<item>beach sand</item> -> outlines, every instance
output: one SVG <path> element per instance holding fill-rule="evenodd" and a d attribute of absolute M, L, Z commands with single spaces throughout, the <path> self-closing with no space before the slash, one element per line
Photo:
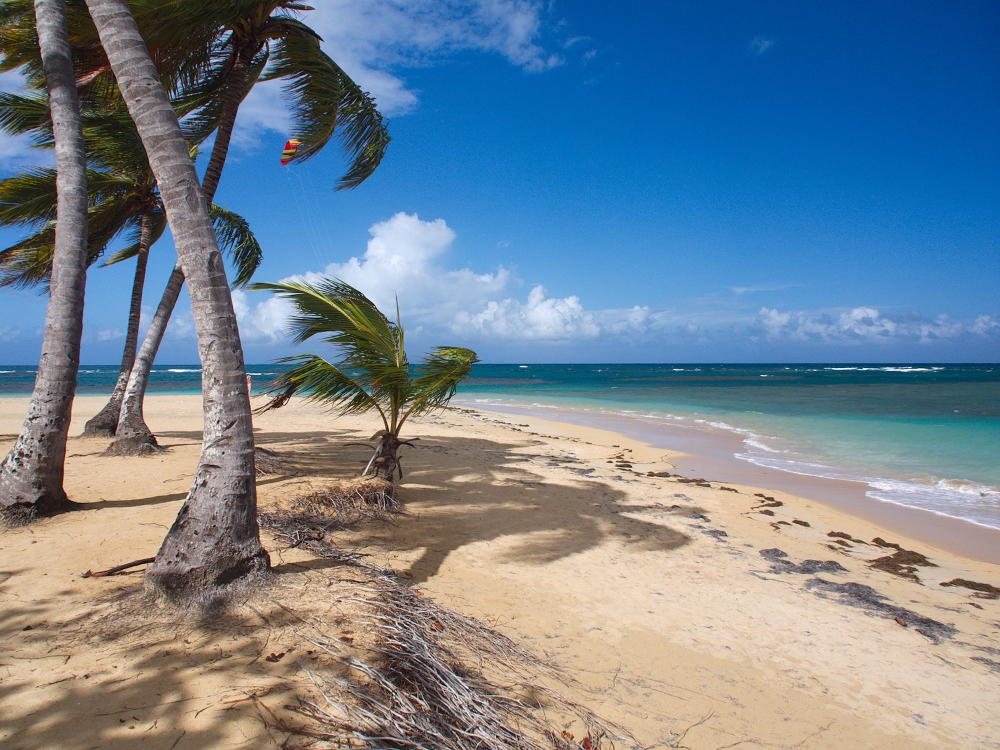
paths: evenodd
<path fill-rule="evenodd" d="M 409 512 L 392 526 L 379 524 L 336 535 L 337 544 L 361 551 L 440 604 L 482 620 L 568 670 L 582 685 L 568 688 L 569 696 L 629 730 L 650 747 L 729 748 L 983 748 L 1000 746 L 1000 598 L 944 582 L 961 579 L 1000 587 L 1000 566 L 931 547 L 828 504 L 762 488 L 710 481 L 697 484 L 647 473 L 672 472 L 685 458 L 608 431 L 534 418 L 453 408 L 413 424 L 407 434 L 421 439 L 404 453 L 400 495 Z M 261 711 L 292 719 L 281 707 L 311 693 L 300 665 L 317 659 L 291 611 L 323 618 L 350 634 L 352 572 L 263 536 L 277 573 L 271 586 L 226 616 L 186 616 L 136 605 L 141 574 L 82 579 L 80 574 L 154 555 L 189 487 L 201 445 L 200 397 L 151 396 L 145 416 L 167 451 L 147 458 L 104 458 L 105 439 L 70 442 L 65 487 L 82 509 L 0 534 L 0 745 L 6 748 L 211 747 L 280 747 L 287 735 L 263 724 Z M 317 406 L 297 401 L 255 420 L 258 444 L 291 459 L 303 474 L 259 480 L 261 510 L 330 481 L 357 475 L 368 456 L 364 448 L 345 444 L 367 438 L 378 426 L 369 418 L 335 418 Z M 0 451 L 7 452 L 19 429 L 28 399 L 0 398 Z M 876 538 L 924 554 L 930 564 L 892 571 L 892 560 L 873 568 L 870 561 L 898 554 L 896 548 L 873 543 Z M 103 405 L 104 399 L 84 396 L 74 406 L 74 433 Z"/>

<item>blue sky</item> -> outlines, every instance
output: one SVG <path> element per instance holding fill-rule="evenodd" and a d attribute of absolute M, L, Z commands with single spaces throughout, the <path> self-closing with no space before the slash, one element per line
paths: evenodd
<path fill-rule="evenodd" d="M 342 163 L 334 148 L 302 165 L 278 166 L 287 125 L 277 87 L 259 87 L 241 110 L 235 145 L 216 200 L 248 217 L 267 253 L 258 280 L 321 273 L 340 275 L 386 306 L 398 295 L 411 347 L 468 344 L 491 362 L 678 361 L 999 361 L 1000 345 L 1000 6 L 992 2 L 928 3 L 581 2 L 516 0 L 320 2 L 307 19 L 324 37 L 326 50 L 381 103 L 394 140 L 379 172 L 353 192 L 333 191 Z M 92 270 L 88 283 L 84 363 L 117 363 L 125 330 L 131 267 Z M 30 292 L 0 291 L 0 364 L 37 362 L 45 300 Z M 288 311 L 277 300 L 255 293 L 235 295 L 248 362 L 263 362 L 291 351 L 281 329 Z M 187 363 L 198 359 L 187 297 L 180 302 L 158 362 Z M 145 305 L 151 315 L 174 259 L 167 239 L 153 249 Z M 44 157 L 8 140 L 0 142 L 0 163 L 6 174 Z"/>

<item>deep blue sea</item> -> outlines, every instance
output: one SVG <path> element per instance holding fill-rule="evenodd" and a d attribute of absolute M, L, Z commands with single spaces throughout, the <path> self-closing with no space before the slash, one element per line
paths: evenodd
<path fill-rule="evenodd" d="M 458 403 L 539 410 L 562 408 L 719 431 L 742 438 L 741 460 L 796 473 L 865 481 L 873 499 L 911 506 L 1000 528 L 1000 365 L 704 365 L 476 365 L 472 377 L 458 390 Z M 150 393 L 199 393 L 201 369 L 195 366 L 156 366 L 150 381 Z M 109 394 L 117 374 L 117 367 L 81 367 L 78 394 Z M 0 395 L 30 395 L 35 367 L 0 367 Z M 274 365 L 248 366 L 257 393 L 276 372 Z"/>

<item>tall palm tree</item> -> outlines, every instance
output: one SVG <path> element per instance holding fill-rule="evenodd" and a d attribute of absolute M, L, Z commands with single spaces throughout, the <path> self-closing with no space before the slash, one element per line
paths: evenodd
<path fill-rule="evenodd" d="M 215 140 L 203 181 L 203 194 L 211 206 L 223 170 L 240 104 L 258 81 L 283 79 L 293 119 L 292 135 L 302 142 L 294 158 L 301 161 L 312 157 L 336 136 L 351 160 L 336 189 L 354 189 L 370 176 L 380 164 L 390 140 L 385 122 L 372 99 L 321 49 L 319 36 L 293 15 L 311 8 L 291 0 L 242 0 L 230 3 L 206 3 L 201 0 L 144 0 L 136 3 L 139 28 L 169 66 L 176 85 L 175 104 L 187 114 L 182 127 L 191 141 L 200 142 L 215 132 Z M 157 441 L 142 419 L 142 398 L 147 386 L 148 375 L 184 280 L 179 263 L 173 270 L 141 350 L 147 355 L 125 402 L 130 408 L 121 412 L 115 443 L 108 450 L 113 453 L 129 454 L 154 449 Z"/>
<path fill-rule="evenodd" d="M 254 290 L 272 291 L 289 300 L 297 312 L 290 325 L 296 344 L 318 335 L 334 346 L 340 356 L 338 364 L 333 364 L 316 355 L 307 354 L 284 358 L 279 362 L 294 365 L 276 380 L 270 389 L 277 397 L 257 411 L 262 412 L 283 406 L 295 392 L 303 391 L 312 399 L 334 407 L 340 414 L 354 414 L 377 411 L 384 427 L 371 438 L 377 441 L 363 475 L 371 473 L 391 482 L 397 473 L 402 478 L 399 449 L 408 442 L 400 439 L 400 432 L 409 418 L 443 407 L 453 396 L 459 383 L 467 377 L 478 358 L 471 349 L 456 347 L 435 347 L 415 368 L 413 374 L 404 347 L 404 334 L 397 305 L 396 322 L 390 320 L 362 293 L 340 280 L 327 278 L 315 284 L 299 281 L 253 285 Z"/>
<path fill-rule="evenodd" d="M 108 404 L 85 425 L 84 435 L 115 437 L 127 385 L 135 360 L 146 264 L 150 247 L 164 234 L 166 221 L 156 183 L 136 128 L 121 100 L 87 102 L 83 108 L 83 129 L 88 158 L 89 226 L 88 266 L 98 259 L 117 236 L 126 235 L 128 244 L 105 261 L 105 266 L 136 258 L 126 339 L 117 383 Z M 56 197 L 54 169 L 39 169 L 0 181 L 0 226 L 28 227 L 37 230 L 25 239 L 0 252 L 0 286 L 29 287 L 46 284 L 51 272 Z M 211 212 L 222 250 L 231 256 L 237 272 L 235 285 L 247 284 L 261 260 L 262 252 L 246 221 L 234 213 L 214 205 Z M 36 147 L 52 148 L 51 119 L 40 115 L 39 96 L 10 94 L 0 97 L 0 127 L 12 134 L 30 134 Z"/>
<path fill-rule="evenodd" d="M 145 146 L 170 225 L 185 279 L 189 286 L 203 372 L 204 434 L 201 456 L 191 489 L 178 516 L 146 574 L 147 587 L 169 599 L 183 599 L 269 567 L 269 557 L 260 544 L 257 520 L 253 433 L 243 354 L 224 266 L 198 177 L 176 114 L 125 0 L 86 0 L 119 87 Z"/>
<path fill-rule="evenodd" d="M 88 213 L 86 157 L 76 85 L 68 34 L 64 0 L 35 0 L 37 36 L 52 117 L 57 169 L 57 202 L 52 271 L 42 350 L 28 413 L 15 445 L 0 466 L 0 513 L 7 522 L 24 522 L 38 515 L 57 511 L 69 504 L 63 485 L 66 443 L 75 393 L 83 318 L 88 232 Z"/>

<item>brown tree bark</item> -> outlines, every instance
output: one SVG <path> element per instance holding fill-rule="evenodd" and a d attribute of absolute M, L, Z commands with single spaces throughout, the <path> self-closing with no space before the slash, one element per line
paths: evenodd
<path fill-rule="evenodd" d="M 7 523 L 24 523 L 39 515 L 53 513 L 70 506 L 63 485 L 65 454 L 79 363 L 83 319 L 88 231 L 86 157 L 68 33 L 65 0 L 35 0 L 36 27 L 47 86 L 54 135 L 57 171 L 57 222 L 49 299 L 41 354 L 29 410 L 16 444 L 0 466 L 0 514 Z"/>
<path fill-rule="evenodd" d="M 141 314 L 141 304 L 152 233 L 151 219 L 149 215 L 143 215 L 141 222 L 139 246 L 131 298 L 128 327 L 119 375 L 112 395 L 105 407 L 85 424 L 83 437 L 115 437 L 124 396 L 136 357 L 138 333 Z"/>
<path fill-rule="evenodd" d="M 124 99 L 141 137 L 158 184 L 185 278 L 188 282 L 203 371 L 204 433 L 202 452 L 192 489 L 145 577 L 147 588 L 171 600 L 185 599 L 269 567 L 269 557 L 260 544 L 257 517 L 252 424 L 243 355 L 223 261 L 198 178 L 175 113 L 129 10 L 128 0 L 86 0 Z"/>

